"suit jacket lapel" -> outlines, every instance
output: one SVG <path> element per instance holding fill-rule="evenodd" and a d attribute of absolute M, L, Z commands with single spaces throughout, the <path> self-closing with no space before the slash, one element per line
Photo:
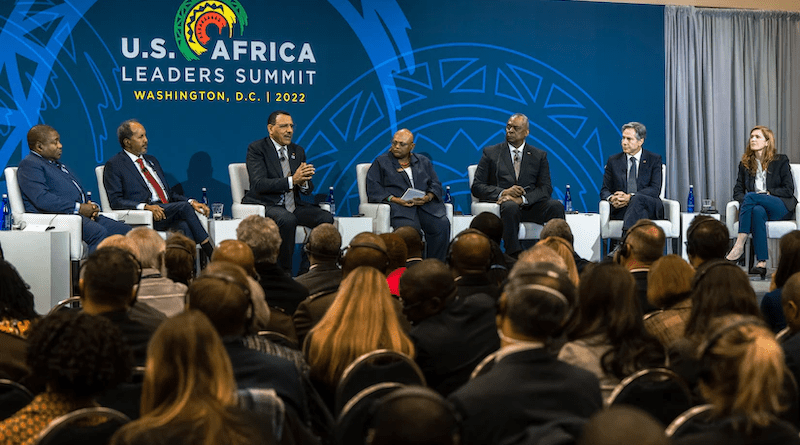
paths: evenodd
<path fill-rule="evenodd" d="M 506 174 L 508 175 L 508 179 L 511 184 L 516 184 L 517 180 L 515 176 L 513 161 L 511 157 L 510 147 L 508 143 L 504 142 L 501 146 L 502 151 L 499 156 L 498 176 Z M 498 184 L 502 184 L 502 178 L 498 177 Z M 523 162 L 524 160 L 524 154 L 525 146 L 523 146 Z"/>
<path fill-rule="evenodd" d="M 168 182 L 165 177 L 165 175 L 161 169 L 155 167 L 155 162 L 153 162 L 149 159 L 143 156 L 147 164 L 151 164 L 151 168 L 155 171 L 158 176 L 161 183 L 165 189 L 164 191 L 169 199 L 170 194 L 169 191 L 169 186 Z"/>
<path fill-rule="evenodd" d="M 637 188 L 642 189 L 649 185 L 650 171 L 650 165 L 643 151 L 641 156 L 640 161 L 637 173 Z M 644 177 L 647 181 L 643 181 Z"/>
<path fill-rule="evenodd" d="M 397 171 L 403 179 L 408 189 L 413 187 L 407 173 L 405 171 L 399 164 L 399 162 L 394 156 L 390 156 L 390 160 L 393 168 Z M 415 155 L 411 154 L 409 160 L 411 164 L 412 174 L 415 174 L 414 169 L 415 163 L 413 162 Z"/>

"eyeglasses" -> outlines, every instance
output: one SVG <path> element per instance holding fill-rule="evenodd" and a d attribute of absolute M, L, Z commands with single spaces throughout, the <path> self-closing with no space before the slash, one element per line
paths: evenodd
<path fill-rule="evenodd" d="M 511 130 L 520 131 L 524 129 L 524 126 L 520 125 L 516 126 L 511 124 L 507 124 L 506 127 L 507 130 Z"/>
<path fill-rule="evenodd" d="M 403 142 L 395 140 L 393 140 L 391 144 L 393 146 L 404 148 L 410 145 L 408 142 Z"/>

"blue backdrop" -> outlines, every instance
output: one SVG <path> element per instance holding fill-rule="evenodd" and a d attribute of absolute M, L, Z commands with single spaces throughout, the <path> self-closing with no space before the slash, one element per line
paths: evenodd
<path fill-rule="evenodd" d="M 266 135 L 266 117 L 275 108 L 291 112 L 296 126 L 295 141 L 304 147 L 318 171 L 314 181 L 320 194 L 335 186 L 339 215 L 358 213 L 354 164 L 370 161 L 388 148 L 392 132 L 404 126 L 416 134 L 416 152 L 429 154 L 444 185 L 450 185 L 457 210 L 470 213 L 466 167 L 479 161 L 481 148 L 503 140 L 505 122 L 512 113 L 524 112 L 532 122 L 529 142 L 548 152 L 555 198 L 562 198 L 565 184 L 570 184 L 576 210 L 596 211 L 605 160 L 620 149 L 620 125 L 636 119 L 649 128 L 645 148 L 664 155 L 664 66 L 663 7 L 583 2 L 514 0 L 442 2 L 415 0 L 303 0 L 288 2 L 256 0 L 67 0 L 38 0 L 0 3 L 0 166 L 14 166 L 29 152 L 24 136 L 33 124 L 46 123 L 59 130 L 64 146 L 62 161 L 78 174 L 87 189 L 97 191 L 94 169 L 120 149 L 115 132 L 120 121 L 136 117 L 147 127 L 150 153 L 158 157 L 171 182 L 195 197 L 207 186 L 211 200 L 224 202 L 230 213 L 228 163 L 244 162 L 247 144 Z"/>

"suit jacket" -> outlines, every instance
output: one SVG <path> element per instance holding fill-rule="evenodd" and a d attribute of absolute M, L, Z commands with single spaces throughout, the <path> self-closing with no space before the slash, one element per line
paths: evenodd
<path fill-rule="evenodd" d="M 472 194 L 482 201 L 495 202 L 502 191 L 514 185 L 521 185 L 526 191 L 525 198 L 529 204 L 548 200 L 552 192 L 549 167 L 546 152 L 526 143 L 522 150 L 520 177 L 516 178 L 508 142 L 503 143 L 486 147 L 478 164 L 471 189 Z"/>
<path fill-rule="evenodd" d="M 148 186 L 141 174 L 138 165 L 133 162 L 123 149 L 106 162 L 104 172 L 103 179 L 110 205 L 112 209 L 135 209 L 140 203 L 152 204 L 152 195 Z M 184 196 L 170 191 L 170 187 L 165 175 L 157 159 L 153 155 L 143 154 L 144 160 L 156 173 L 164 188 L 165 193 L 170 202 L 183 201 L 188 200 Z"/>
<path fill-rule="evenodd" d="M 788 157 L 782 154 L 778 154 L 774 160 L 767 166 L 766 183 L 766 187 L 769 194 L 780 198 L 790 213 L 794 211 L 798 201 L 794 195 L 794 182 Z M 738 168 L 737 180 L 733 192 L 733 198 L 741 204 L 746 193 L 755 191 L 755 178 L 744 165 L 740 162 Z"/>
<path fill-rule="evenodd" d="M 268 305 L 280 307 L 290 316 L 294 313 L 299 303 L 308 297 L 308 290 L 303 286 L 287 275 L 278 265 L 273 263 L 257 262 L 254 266 L 260 278 L 259 283 L 263 288 Z"/>
<path fill-rule="evenodd" d="M 294 278 L 296 282 L 304 286 L 308 291 L 308 295 L 313 295 L 322 291 L 335 291 L 338 287 L 342 279 L 342 270 L 333 262 L 321 262 L 311 267 L 309 271 L 304 274 Z"/>
<path fill-rule="evenodd" d="M 289 191 L 289 179 L 283 174 L 280 161 L 273 140 L 268 136 L 249 144 L 246 157 L 246 164 L 249 177 L 250 188 L 243 197 L 242 202 L 270 206 L 276 206 L 285 193 Z M 290 143 L 287 147 L 287 152 L 289 159 L 290 173 L 294 172 L 302 162 L 306 161 L 305 151 L 302 147 L 294 143 Z M 310 180 L 305 188 L 293 184 L 296 205 L 301 205 L 300 193 L 308 195 L 313 191 L 313 184 Z"/>
<path fill-rule="evenodd" d="M 464 445 L 477 444 L 495 444 L 523 431 L 531 425 L 539 425 L 571 415 L 586 419 L 603 407 L 598 379 L 590 372 L 559 361 L 543 347 L 512 353 L 501 359 L 486 373 L 468 382 L 449 397 L 463 415 L 463 428 L 462 437 Z"/>
<path fill-rule="evenodd" d="M 31 153 L 20 161 L 17 173 L 19 186 L 22 194 L 26 212 L 37 213 L 75 214 L 75 204 L 86 202 L 82 186 L 80 190 L 75 184 L 81 185 L 79 179 L 71 173 L 65 173 L 58 162 L 47 160 L 35 153 Z"/>
<path fill-rule="evenodd" d="M 402 169 L 397 159 L 390 152 L 385 152 L 377 157 L 369 168 L 366 179 L 366 189 L 369 202 L 380 203 L 387 203 L 387 199 L 390 195 L 400 198 L 412 185 L 407 174 Z M 401 217 L 414 219 L 418 208 L 436 217 L 444 217 L 446 213 L 444 204 L 442 200 L 442 186 L 433 168 L 431 161 L 426 157 L 411 153 L 410 157 L 411 169 L 414 183 L 412 187 L 427 193 L 434 193 L 434 199 L 421 206 L 407 207 L 390 202 L 392 217 Z"/>
<path fill-rule="evenodd" d="M 647 195 L 656 198 L 660 196 L 662 180 L 662 159 L 660 155 L 642 149 L 642 154 L 639 162 L 637 174 L 637 194 Z M 611 195 L 618 191 L 622 191 L 628 194 L 627 187 L 627 177 L 629 168 L 627 156 L 624 152 L 620 152 L 609 157 L 605 169 L 602 187 L 600 191 L 600 199 L 605 200 Z"/>

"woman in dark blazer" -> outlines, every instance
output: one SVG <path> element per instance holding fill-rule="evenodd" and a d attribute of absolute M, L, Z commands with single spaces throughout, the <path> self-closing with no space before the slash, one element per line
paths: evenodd
<path fill-rule="evenodd" d="M 792 215 L 797 202 L 794 193 L 794 183 L 788 157 L 784 155 L 776 153 L 774 134 L 768 127 L 756 126 L 751 130 L 749 142 L 739 164 L 737 180 L 732 197 L 740 203 L 739 220 L 739 232 L 735 244 L 726 257 L 731 261 L 737 261 L 742 257 L 746 240 L 751 233 L 758 263 L 750 270 L 750 274 L 760 274 L 763 280 L 766 274 L 766 262 L 768 258 L 766 222 L 780 220 Z"/>

